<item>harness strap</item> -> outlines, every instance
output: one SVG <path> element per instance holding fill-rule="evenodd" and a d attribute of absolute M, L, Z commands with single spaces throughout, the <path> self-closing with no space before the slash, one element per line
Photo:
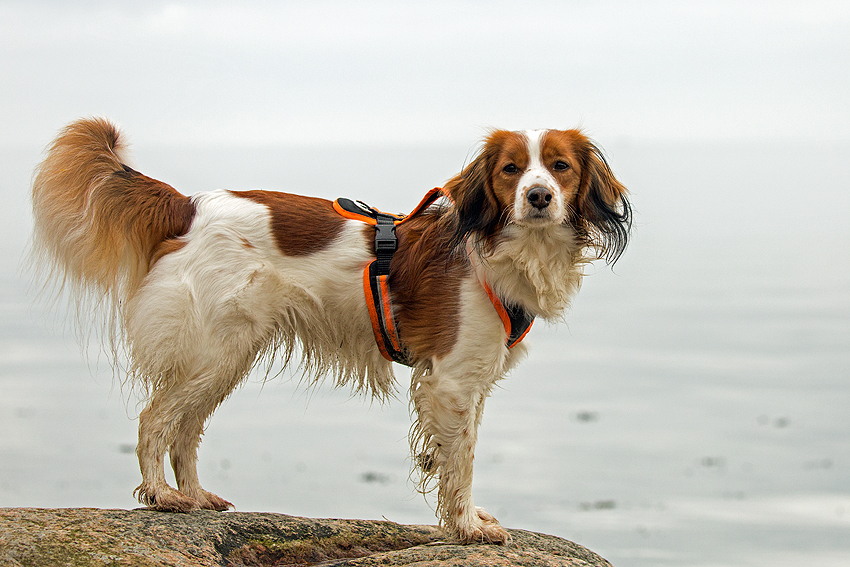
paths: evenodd
<path fill-rule="evenodd" d="M 511 348 L 523 340 L 530 330 L 535 317 L 523 309 L 519 306 L 511 305 L 505 306 L 486 281 L 482 281 L 482 285 L 487 293 L 488 297 L 496 310 L 504 326 L 507 337 L 506 344 L 508 348 Z"/>
<path fill-rule="evenodd" d="M 426 193 L 426 194 L 420 202 L 409 215 L 388 213 L 369 206 L 360 201 L 355 201 L 345 198 L 339 198 L 334 201 L 333 206 L 337 213 L 346 218 L 363 222 L 372 225 L 377 225 L 377 217 L 382 216 L 391 218 L 394 225 L 398 225 L 419 214 L 436 201 L 440 197 L 449 195 L 444 195 L 441 187 L 435 187 Z"/>
<path fill-rule="evenodd" d="M 364 268 L 363 277 L 364 292 L 376 343 L 382 356 L 388 360 L 411 366 L 409 355 L 401 344 L 392 311 L 392 305 L 388 282 L 392 257 L 399 246 L 395 230 L 397 226 L 421 213 L 443 195 L 442 188 L 437 187 L 429 191 L 409 215 L 386 213 L 359 201 L 342 198 L 337 199 L 333 204 L 335 210 L 342 216 L 349 219 L 356 220 L 375 226 L 375 259 Z"/>
<path fill-rule="evenodd" d="M 333 206 L 337 213 L 346 218 L 363 222 L 375 227 L 375 260 L 366 265 L 363 274 L 363 286 L 376 343 L 382 356 L 388 360 L 410 366 L 412 362 L 406 350 L 401 343 L 392 311 L 392 303 L 388 283 L 391 260 L 399 244 L 394 228 L 419 214 L 444 195 L 441 188 L 437 187 L 429 191 L 409 215 L 386 213 L 358 201 L 342 198 L 335 200 Z M 511 348 L 521 341 L 530 329 L 535 317 L 518 306 L 510 305 L 506 307 L 486 282 L 481 282 L 502 322 L 507 336 L 506 347 Z"/>
<path fill-rule="evenodd" d="M 374 336 L 380 352 L 384 358 L 406 365 L 410 365 L 409 355 L 404 350 L 399 339 L 392 311 L 391 299 L 388 284 L 388 274 L 381 275 L 377 273 L 377 261 L 373 261 L 366 266 L 363 273 L 363 281 L 365 294 Z"/>

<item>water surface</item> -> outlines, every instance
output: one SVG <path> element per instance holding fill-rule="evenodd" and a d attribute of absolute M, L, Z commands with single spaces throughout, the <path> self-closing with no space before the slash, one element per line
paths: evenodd
<path fill-rule="evenodd" d="M 505 525 L 555 534 L 591 547 L 618 566 L 848 565 L 850 553 L 850 231 L 846 222 L 850 153 L 847 147 L 786 147 L 771 145 L 642 145 L 613 144 L 608 154 L 616 173 L 632 191 L 637 216 L 633 243 L 613 271 L 601 264 L 593 268 L 563 325 L 537 324 L 528 338 L 531 356 L 502 383 L 488 402 L 476 455 L 475 498 Z M 140 480 L 134 453 L 138 403 L 125 392 L 94 341 L 84 354 L 57 316 L 47 315 L 17 271 L 30 226 L 26 192 L 38 148 L 7 148 L 0 152 L 0 179 L 7 208 L 1 211 L 0 286 L 0 506 L 137 507 L 130 494 Z M 385 406 L 324 386 L 307 390 L 289 373 L 266 383 L 256 374 L 216 412 L 200 446 L 201 483 L 246 511 L 270 511 L 317 517 L 387 518 L 398 522 L 434 523 L 433 512 L 409 482 L 407 372 L 398 366 L 399 400 Z M 426 191 L 462 168 L 468 148 L 154 148 L 137 148 L 135 167 L 188 193 L 221 187 L 289 190 L 326 197 L 359 197 L 387 210 L 408 211 Z"/>

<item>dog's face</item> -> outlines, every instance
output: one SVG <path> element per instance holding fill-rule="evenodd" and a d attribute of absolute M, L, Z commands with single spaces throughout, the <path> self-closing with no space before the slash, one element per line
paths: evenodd
<path fill-rule="evenodd" d="M 520 133 L 512 132 L 496 132 L 488 140 L 488 145 L 494 146 L 496 156 L 492 172 L 492 191 L 500 209 L 509 215 L 507 221 L 522 225 L 537 226 L 549 224 L 560 224 L 566 220 L 569 203 L 573 202 L 579 190 L 581 178 L 581 164 L 575 148 L 576 144 L 575 136 L 567 132 L 541 130 Z"/>
<path fill-rule="evenodd" d="M 489 135 L 481 152 L 461 173 L 445 186 L 457 206 L 459 219 L 458 239 L 475 232 L 486 239 L 495 236 L 505 224 L 542 228 L 567 223 L 575 229 L 577 236 L 613 261 L 625 247 L 631 220 L 631 213 L 624 186 L 617 181 L 597 147 L 578 130 L 540 130 L 516 132 L 497 130 Z"/>

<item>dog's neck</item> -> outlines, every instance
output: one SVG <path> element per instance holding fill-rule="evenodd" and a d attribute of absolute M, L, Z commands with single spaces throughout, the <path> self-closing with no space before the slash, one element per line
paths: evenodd
<path fill-rule="evenodd" d="M 486 281 L 505 303 L 519 305 L 531 313 L 550 321 L 559 321 L 580 286 L 584 265 L 589 262 L 571 227 L 566 224 L 556 226 L 536 227 L 512 225 L 505 226 L 493 245 L 470 242 L 466 246 L 475 272 L 480 281 Z"/>

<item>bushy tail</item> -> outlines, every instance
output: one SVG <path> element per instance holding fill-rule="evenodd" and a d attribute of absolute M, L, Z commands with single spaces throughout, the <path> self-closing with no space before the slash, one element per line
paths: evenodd
<path fill-rule="evenodd" d="M 190 200 L 166 184 L 145 176 L 124 165 L 125 146 L 117 128 L 105 119 L 81 119 L 65 127 L 49 147 L 46 157 L 36 170 L 32 190 L 34 220 L 33 253 L 63 290 L 69 291 L 81 310 L 86 299 L 90 299 L 116 316 L 121 305 L 138 289 L 160 246 L 167 240 L 181 236 L 188 230 L 194 215 L 194 207 Z"/>

